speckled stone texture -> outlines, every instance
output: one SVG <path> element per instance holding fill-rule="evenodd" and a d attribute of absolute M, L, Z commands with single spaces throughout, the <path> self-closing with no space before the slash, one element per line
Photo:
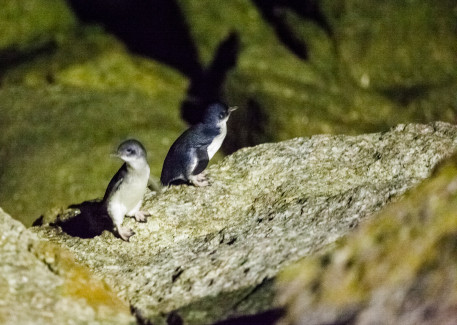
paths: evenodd
<path fill-rule="evenodd" d="M 271 281 L 282 268 L 299 259 L 317 252 L 333 243 L 392 200 L 427 177 L 437 162 L 453 153 L 457 147 L 457 127 L 444 123 L 436 123 L 428 125 L 399 125 L 387 132 L 353 136 L 338 136 L 320 135 L 242 149 L 209 168 L 210 187 L 202 188 L 182 186 L 169 188 L 159 195 L 152 192 L 147 195 L 144 208 L 152 214 L 146 224 L 136 223 L 130 218 L 124 222 L 136 232 L 129 243 L 122 241 L 109 232 L 90 239 L 71 237 L 57 228 L 46 225 L 33 229 L 38 235 L 71 250 L 78 260 L 107 281 L 122 297 L 130 302 L 139 319 L 152 320 L 156 324 L 166 323 L 166 319 L 183 320 L 185 324 L 205 324 L 243 314 L 252 314 L 271 308 L 273 301 Z"/>
<path fill-rule="evenodd" d="M 128 305 L 122 301 L 102 282 L 88 272 L 86 268 L 75 263 L 68 251 L 49 243 L 38 240 L 36 236 L 28 230 L 19 222 L 13 219 L 0 209 L 0 324 L 131 324 L 135 323 L 133 316 L 129 312 Z"/>
<path fill-rule="evenodd" d="M 285 314 L 277 325 L 312 325 L 335 324 L 370 325 L 374 324 L 429 325 L 447 325 L 456 324 L 457 314 L 457 157 L 455 154 L 438 167 L 431 177 L 412 190 L 396 202 L 383 209 L 379 214 L 363 223 L 358 229 L 321 254 L 309 257 L 289 267 L 279 276 L 276 284 L 279 292 L 277 302 L 285 309 Z"/>

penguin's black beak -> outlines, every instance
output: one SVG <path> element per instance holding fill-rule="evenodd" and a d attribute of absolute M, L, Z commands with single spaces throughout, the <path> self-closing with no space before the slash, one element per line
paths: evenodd
<path fill-rule="evenodd" d="M 234 107 L 229 107 L 228 111 L 230 112 L 228 113 L 231 113 L 239 108 L 237 107 L 239 106 L 232 106 Z"/>

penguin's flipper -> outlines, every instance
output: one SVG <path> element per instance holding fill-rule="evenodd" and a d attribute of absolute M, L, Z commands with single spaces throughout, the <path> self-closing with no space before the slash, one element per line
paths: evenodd
<path fill-rule="evenodd" d="M 203 172 L 206 168 L 209 162 L 209 158 L 207 150 L 207 146 L 202 146 L 197 148 L 196 149 L 197 163 L 193 171 L 192 170 L 192 175 L 197 175 Z"/>
<path fill-rule="evenodd" d="M 113 177 L 110 182 L 105 192 L 104 199 L 103 197 L 103 202 L 106 204 L 109 197 L 118 190 L 127 172 L 127 165 L 123 164 L 121 168 L 118 171 Z"/>

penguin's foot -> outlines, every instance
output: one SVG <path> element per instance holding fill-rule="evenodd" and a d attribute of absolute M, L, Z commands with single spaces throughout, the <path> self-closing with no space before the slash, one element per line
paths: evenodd
<path fill-rule="evenodd" d="M 150 212 L 142 211 L 137 211 L 134 216 L 135 220 L 138 222 L 142 222 L 142 223 L 146 222 L 146 217 L 151 215 L 148 213 Z"/>
<path fill-rule="evenodd" d="M 205 171 L 201 173 L 197 175 L 196 174 L 196 178 L 200 181 L 207 181 L 207 174 Z"/>
<path fill-rule="evenodd" d="M 200 187 L 204 187 L 209 185 L 209 183 L 207 179 L 206 180 L 206 175 L 205 175 L 203 173 L 196 175 L 191 175 L 193 176 L 189 177 L 190 182 L 195 186 Z"/>
<path fill-rule="evenodd" d="M 121 227 L 123 226 L 118 226 L 117 229 L 117 231 L 121 239 L 128 242 L 130 237 L 134 235 L 135 234 L 131 228 Z"/>

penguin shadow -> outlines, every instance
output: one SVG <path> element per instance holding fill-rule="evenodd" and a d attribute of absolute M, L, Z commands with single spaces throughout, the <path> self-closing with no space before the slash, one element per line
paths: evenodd
<path fill-rule="evenodd" d="M 181 104 L 181 118 L 189 124 L 193 125 L 202 121 L 207 106 L 212 103 L 222 101 L 223 96 L 222 91 L 227 75 L 231 69 L 235 67 L 237 63 L 241 45 L 239 33 L 235 31 L 231 31 L 223 41 L 219 44 L 213 59 L 207 68 L 198 73 L 193 75 L 190 81 L 190 84 L 187 90 L 186 98 Z"/>
<path fill-rule="evenodd" d="M 55 222 L 49 224 L 52 226 L 59 227 L 70 236 L 84 238 L 93 238 L 102 234 L 104 230 L 112 231 L 114 226 L 113 223 L 101 201 L 85 201 L 79 204 L 70 205 L 64 213 L 58 215 Z"/>

